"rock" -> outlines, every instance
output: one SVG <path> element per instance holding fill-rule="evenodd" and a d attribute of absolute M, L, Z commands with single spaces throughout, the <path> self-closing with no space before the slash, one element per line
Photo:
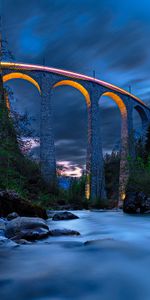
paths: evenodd
<path fill-rule="evenodd" d="M 18 217 L 8 222 L 6 226 L 6 230 L 5 233 L 7 238 L 13 238 L 14 240 L 18 240 L 23 239 L 31 241 L 44 238 L 48 236 L 49 230 L 48 226 L 44 220 L 40 218 L 20 217 Z"/>
<path fill-rule="evenodd" d="M 127 193 L 123 203 L 123 211 L 126 213 L 132 214 L 136 213 L 139 206 L 137 202 L 137 193 L 135 192 L 130 192 L 128 193 Z"/>
<path fill-rule="evenodd" d="M 58 205 L 66 205 L 66 203 L 64 199 L 59 199 L 58 201 Z"/>
<path fill-rule="evenodd" d="M 62 220 L 69 220 L 78 219 L 79 217 L 75 215 L 70 212 L 64 211 L 66 212 L 59 212 L 54 215 L 52 219 L 53 220 L 57 221 Z"/>
<path fill-rule="evenodd" d="M 5 231 L 6 223 L 5 225 L 6 222 L 2 219 L 0 219 L 0 237 L 4 237 L 5 235 Z"/>
<path fill-rule="evenodd" d="M 145 214 L 150 214 L 150 210 L 148 210 L 143 213 Z"/>
<path fill-rule="evenodd" d="M 150 198 L 147 197 L 144 192 L 138 192 L 140 193 L 134 192 L 129 192 L 128 194 L 127 192 L 123 205 L 123 211 L 130 214 L 135 213 L 148 213 L 150 210 Z"/>
<path fill-rule="evenodd" d="M 11 212 L 13 213 L 8 214 L 7 219 L 9 221 L 18 217 L 20 216 L 15 212 Z"/>
<path fill-rule="evenodd" d="M 56 213 L 56 211 L 52 211 L 48 210 L 47 212 L 48 218 L 53 218 L 53 217 Z"/>
<path fill-rule="evenodd" d="M 81 234 L 77 231 L 67 229 L 63 228 L 65 229 L 54 229 L 49 231 L 49 235 L 52 236 L 60 236 L 65 235 L 66 236 L 75 235 L 79 235 Z"/>
<path fill-rule="evenodd" d="M 33 243 L 24 239 L 18 239 L 20 240 L 13 238 L 15 239 L 10 239 L 13 241 L 17 244 L 22 245 L 29 245 Z"/>
<path fill-rule="evenodd" d="M 16 248 L 17 244 L 17 243 L 13 241 L 12 240 L 7 238 L 3 236 L 0 236 L 0 246 L 5 246 L 14 247 L 15 246 Z"/>
<path fill-rule="evenodd" d="M 141 193 L 138 193 L 137 198 L 138 198 L 138 202 L 140 206 L 140 213 L 148 213 L 148 212 L 150 209 L 150 198 L 148 198 L 143 192 L 139 192 Z"/>
<path fill-rule="evenodd" d="M 14 212 L 15 212 L 20 216 L 35 217 L 39 217 L 45 219 L 47 219 L 47 215 L 46 210 L 38 206 L 32 204 L 31 202 L 20 197 L 16 192 L 8 190 L 7 191 L 3 190 L 0 190 L 0 216 L 5 217 L 9 216 L 7 215 Z"/>
<path fill-rule="evenodd" d="M 4 219 L 0 219 L 0 230 L 5 230 L 5 226 L 6 222 Z"/>
<path fill-rule="evenodd" d="M 112 238 L 107 238 L 105 239 L 91 240 L 84 242 L 84 246 L 101 246 L 105 243 L 114 242 L 114 239 Z"/>

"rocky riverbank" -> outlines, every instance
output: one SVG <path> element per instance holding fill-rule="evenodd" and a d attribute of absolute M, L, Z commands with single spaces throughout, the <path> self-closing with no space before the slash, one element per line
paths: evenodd
<path fill-rule="evenodd" d="M 123 205 L 123 210 L 125 213 L 132 214 L 140 213 L 141 214 L 146 214 L 150 213 L 150 198 L 143 192 L 128 192 L 126 195 Z"/>
<path fill-rule="evenodd" d="M 22 197 L 19 196 L 19 194 L 13 191 L 9 190 L 0 190 L 0 217 L 7 217 L 7 215 L 13 212 L 14 212 L 21 216 L 34 217 L 39 217 L 45 219 L 49 218 L 48 217 L 46 211 L 46 210 L 39 206 L 32 204 L 32 202 L 22 198 Z"/>
<path fill-rule="evenodd" d="M 65 299 L 89 299 L 100 300 L 98 299 L 113 300 L 149 300 L 150 288 L 149 282 L 150 272 L 149 266 L 150 261 L 149 215 L 137 215 L 133 216 L 125 214 L 121 211 L 92 212 L 85 210 L 75 212 L 79 219 L 56 221 L 52 220 L 52 215 L 58 212 L 51 212 L 51 218 L 47 219 L 46 223 L 51 230 L 62 227 L 69 229 L 74 229 L 82 234 L 79 236 L 50 236 L 42 240 L 36 242 L 28 241 L 29 244 L 21 245 L 15 244 L 15 247 L 0 247 L 0 299 L 7 300 L 18 300 Z"/>
<path fill-rule="evenodd" d="M 79 218 L 76 214 L 66 211 L 47 211 L 39 206 L 31 204 L 31 201 L 28 201 L 22 198 L 16 193 L 12 191 L 6 191 L 0 190 L 0 245 L 16 246 L 20 244 L 27 244 L 34 243 L 39 240 L 46 239 L 49 237 L 68 236 L 77 236 L 81 234 L 73 228 L 66 228 L 62 227 L 54 226 L 55 221 L 57 224 L 63 222 L 67 220 L 75 220 Z M 150 212 L 150 200 L 145 194 L 141 192 L 142 193 L 127 193 L 124 203 L 123 207 L 123 211 L 130 214 L 135 213 L 146 213 L 146 214 Z M 53 226 L 50 224 L 53 223 Z"/>
<path fill-rule="evenodd" d="M 81 235 L 78 231 L 70 229 L 60 228 L 52 228 L 49 226 L 47 221 L 41 218 L 35 217 L 23 217 L 19 216 L 15 211 L 7 216 L 7 218 L 0 218 L 0 245 L 4 245 L 9 244 L 7 245 L 15 246 L 18 244 L 27 244 L 35 242 L 38 240 L 45 239 L 48 237 L 53 236 L 68 236 Z M 65 211 L 67 212 L 56 212 L 58 213 L 53 212 L 49 217 L 54 221 L 69 220 L 78 219 L 78 217 L 70 212 Z"/>

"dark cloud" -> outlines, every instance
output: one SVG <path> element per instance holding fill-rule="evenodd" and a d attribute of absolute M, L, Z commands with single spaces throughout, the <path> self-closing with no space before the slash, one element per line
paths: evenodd
<path fill-rule="evenodd" d="M 150 42 L 149 34 L 150 30 L 150 5 L 148 1 L 144 0 L 140 3 L 135 0 L 131 1 L 109 0 L 68 0 L 32 0 L 28 1 L 18 0 L 3 0 L 3 10 L 5 18 L 5 31 L 9 42 L 10 48 L 14 53 L 17 60 L 19 61 L 42 64 L 44 57 L 47 65 L 81 72 L 92 75 L 94 69 L 96 72 L 96 76 L 102 79 L 120 86 L 127 90 L 131 84 L 132 92 L 141 97 L 146 103 L 149 103 L 150 83 L 149 73 L 150 67 L 150 54 L 149 50 Z M 62 87 L 56 90 L 53 97 L 55 108 L 55 121 L 54 125 L 55 133 L 55 139 L 58 159 L 80 164 L 85 163 L 85 152 L 87 141 L 87 115 L 85 102 L 83 96 L 72 88 Z M 112 149 L 120 136 L 120 125 L 121 123 L 119 110 L 116 107 L 107 97 L 105 100 L 100 102 L 102 115 L 102 135 L 103 147 L 108 150 Z M 39 129 L 40 105 L 40 97 L 33 87 L 27 83 L 22 83 L 18 80 L 11 84 L 18 100 L 13 105 L 20 111 L 28 111 L 30 115 L 34 116 L 36 120 L 33 124 L 38 136 Z"/>

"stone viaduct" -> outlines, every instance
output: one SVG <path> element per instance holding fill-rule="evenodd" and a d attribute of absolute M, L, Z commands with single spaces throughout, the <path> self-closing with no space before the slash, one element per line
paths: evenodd
<path fill-rule="evenodd" d="M 86 172 L 87 176 L 86 191 L 85 191 L 87 199 L 101 198 L 105 198 L 105 185 L 102 146 L 100 126 L 100 108 L 99 101 L 101 96 L 107 96 L 113 99 L 119 107 L 122 119 L 121 134 L 121 153 L 119 186 L 120 186 L 119 194 L 120 200 L 123 200 L 129 173 L 128 160 L 128 156 L 134 158 L 133 117 L 133 110 L 136 109 L 142 119 L 143 136 L 144 138 L 146 130 L 150 123 L 150 109 L 139 98 L 120 88 L 109 83 L 91 77 L 76 73 L 59 69 L 43 66 L 28 64 L 0 61 L 0 68 L 4 83 L 15 78 L 26 80 L 33 84 L 38 90 L 41 96 L 41 134 L 40 138 L 41 148 L 41 170 L 43 177 L 48 184 L 53 185 L 56 180 L 56 166 L 54 141 L 53 122 L 53 111 L 52 94 L 54 89 L 60 86 L 66 85 L 71 86 L 79 91 L 84 95 L 87 106 L 88 116 L 88 140 L 87 149 Z"/>

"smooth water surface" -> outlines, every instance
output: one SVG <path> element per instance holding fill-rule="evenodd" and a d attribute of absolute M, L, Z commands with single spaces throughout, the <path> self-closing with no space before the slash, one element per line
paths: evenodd
<path fill-rule="evenodd" d="M 101 212 L 77 211 L 76 214 L 81 218 L 76 220 L 66 221 L 48 221 L 50 228 L 58 228 L 62 227 L 77 230 L 82 234 L 78 237 L 50 237 L 47 239 L 31 245 L 24 245 L 12 248 L 4 247 L 0 247 L 0 300 L 61 300 L 65 299 L 106 300 L 150 300 L 150 216 L 131 216 L 125 215 L 121 212 Z M 92 242 L 84 243 L 91 240 Z"/>

